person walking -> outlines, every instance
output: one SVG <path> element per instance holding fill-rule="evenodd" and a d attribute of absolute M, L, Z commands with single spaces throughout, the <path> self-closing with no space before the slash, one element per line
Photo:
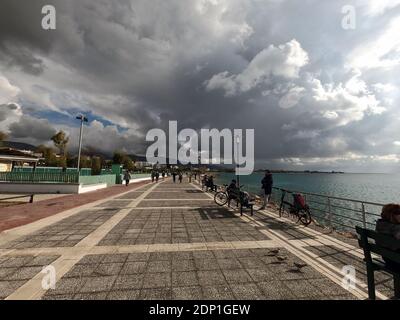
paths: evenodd
<path fill-rule="evenodd" d="M 271 197 L 272 191 L 273 182 L 273 178 L 271 173 L 270 170 L 266 170 L 265 175 L 261 182 L 263 191 L 264 200 L 261 209 L 265 209 L 269 202 Z"/>
<path fill-rule="evenodd" d="M 165 180 L 165 171 L 163 171 L 162 174 L 162 180 Z"/>
<path fill-rule="evenodd" d="M 173 182 L 176 183 L 176 174 L 177 176 L 176 172 L 172 172 Z"/>
<path fill-rule="evenodd" d="M 158 184 L 160 174 L 159 174 L 158 170 L 155 174 L 156 181 Z"/>
<path fill-rule="evenodd" d="M 127 188 L 130 182 L 131 176 L 128 170 L 126 170 L 124 176 L 125 184 Z"/>
<path fill-rule="evenodd" d="M 181 172 L 179 172 L 179 182 L 182 183 L 183 176 Z"/>

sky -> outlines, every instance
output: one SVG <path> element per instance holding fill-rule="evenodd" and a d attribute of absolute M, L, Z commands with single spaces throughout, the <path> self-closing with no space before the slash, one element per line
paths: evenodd
<path fill-rule="evenodd" d="M 256 168 L 304 170 L 336 170 L 350 172 L 400 172 L 400 111 L 399 107 L 400 63 L 400 0 L 367 1 L 363 0 L 132 0 L 0 0 L 0 130 L 9 134 L 9 140 L 51 145 L 50 138 L 57 130 L 65 130 L 70 136 L 69 151 L 76 151 L 79 133 L 79 123 L 75 118 L 78 113 L 88 114 L 89 122 L 85 127 L 84 144 L 103 152 L 123 150 L 129 153 L 146 154 L 146 133 L 152 128 L 167 128 L 168 121 L 177 120 L 179 128 L 255 129 Z M 42 6 L 50 4 L 56 8 L 56 30 L 42 29 Z M 343 23 L 349 16 L 348 6 L 354 9 L 354 28 L 344 28 Z"/>

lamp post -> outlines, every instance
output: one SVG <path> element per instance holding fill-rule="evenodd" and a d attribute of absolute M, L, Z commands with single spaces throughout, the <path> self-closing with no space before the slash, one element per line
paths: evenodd
<path fill-rule="evenodd" d="M 240 136 L 238 135 L 237 134 L 236 139 L 236 168 L 239 169 L 239 152 Z M 240 187 L 240 178 L 238 172 L 237 173 L 237 185 L 239 189 Z"/>
<path fill-rule="evenodd" d="M 79 142 L 78 159 L 77 170 L 79 173 L 80 169 L 80 164 L 81 152 L 82 142 L 83 128 L 83 124 L 84 122 L 88 122 L 88 118 L 85 116 L 81 114 L 75 118 L 81 121 L 80 130 Z"/>

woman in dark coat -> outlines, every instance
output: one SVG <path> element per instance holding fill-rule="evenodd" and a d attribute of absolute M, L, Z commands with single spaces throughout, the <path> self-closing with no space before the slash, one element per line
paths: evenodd
<path fill-rule="evenodd" d="M 272 191 L 273 182 L 273 178 L 271 173 L 268 169 L 265 173 L 265 175 L 261 182 L 263 191 L 264 191 L 264 201 L 263 205 L 261 209 L 265 209 L 269 202 L 271 197 Z"/>

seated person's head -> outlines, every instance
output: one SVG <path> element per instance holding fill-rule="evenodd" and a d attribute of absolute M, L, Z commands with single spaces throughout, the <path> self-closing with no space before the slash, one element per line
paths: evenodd
<path fill-rule="evenodd" d="M 381 216 L 383 220 L 396 224 L 400 224 L 400 205 L 396 204 L 386 204 L 382 209 L 382 211 Z"/>

